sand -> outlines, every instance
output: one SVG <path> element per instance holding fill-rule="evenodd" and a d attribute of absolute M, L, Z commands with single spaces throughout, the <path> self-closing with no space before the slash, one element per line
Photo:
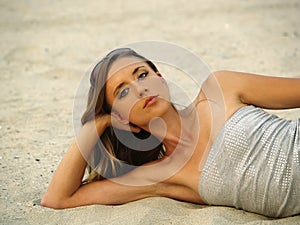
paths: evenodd
<path fill-rule="evenodd" d="M 44 0 L 0 0 L 0 7 L 1 82 L 0 91 L 0 149 L 1 182 L 0 191 L 0 224 L 228 224 L 300 224 L 300 216 L 274 220 L 269 218 L 227 207 L 208 207 L 162 198 L 150 198 L 119 206 L 102 206 L 98 205 L 58 211 L 41 207 L 39 202 L 61 158 L 74 137 L 72 114 L 74 97 L 81 78 L 102 55 L 113 48 L 133 42 L 147 40 L 156 40 L 175 43 L 192 51 L 205 61 L 212 70 L 235 70 L 277 76 L 300 77 L 300 4 L 298 0 L 250 1 L 235 0 L 221 1 L 184 1 L 161 0 L 145 1 L 96 1 L 62 0 L 58 1 Z M 281 116 L 288 118 L 300 117 L 299 110 L 279 112 Z"/>

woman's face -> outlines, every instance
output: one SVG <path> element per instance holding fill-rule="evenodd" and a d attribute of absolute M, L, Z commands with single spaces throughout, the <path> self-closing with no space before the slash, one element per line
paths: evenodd
<path fill-rule="evenodd" d="M 159 73 L 154 72 L 148 64 L 140 59 L 133 57 L 123 57 L 114 62 L 109 70 L 108 77 L 106 84 L 106 101 L 111 107 L 113 112 L 117 113 L 121 118 L 141 127 L 148 125 L 151 120 L 156 117 L 161 117 L 169 108 L 171 106 L 170 101 L 169 91 L 166 83 Z"/>

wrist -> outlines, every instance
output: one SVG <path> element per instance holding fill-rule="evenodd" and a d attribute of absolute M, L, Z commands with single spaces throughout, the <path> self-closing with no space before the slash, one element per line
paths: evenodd
<path fill-rule="evenodd" d="M 106 128 L 111 126 L 111 120 L 109 115 L 102 115 L 98 117 L 85 123 L 83 126 L 83 129 L 88 130 L 96 130 L 99 135 L 101 135 Z"/>
<path fill-rule="evenodd" d="M 100 116 L 102 117 L 98 119 L 102 121 L 102 126 L 104 126 L 104 129 L 112 126 L 111 117 L 110 115 L 106 114 L 102 116 Z"/>
<path fill-rule="evenodd" d="M 102 115 L 98 117 L 94 120 L 94 125 L 96 128 L 98 135 L 101 136 L 105 129 L 112 126 L 110 115 L 106 114 L 104 115 Z"/>

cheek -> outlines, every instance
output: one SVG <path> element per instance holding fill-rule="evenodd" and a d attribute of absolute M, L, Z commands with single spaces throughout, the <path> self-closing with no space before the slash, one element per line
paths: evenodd
<path fill-rule="evenodd" d="M 141 103 L 136 97 L 131 94 L 128 94 L 126 97 L 120 100 L 121 99 L 115 99 L 114 104 L 113 102 L 112 108 L 115 112 L 116 111 L 125 118 L 128 119 L 130 118 L 130 114 L 131 114 L 138 110 L 137 109 L 138 107 Z"/>

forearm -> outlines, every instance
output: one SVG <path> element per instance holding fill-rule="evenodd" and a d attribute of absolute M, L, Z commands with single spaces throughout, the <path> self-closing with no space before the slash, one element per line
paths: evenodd
<path fill-rule="evenodd" d="M 105 119 L 101 119 L 96 121 L 97 125 L 97 130 L 95 122 L 91 121 L 85 124 L 79 132 L 76 138 L 64 156 L 59 165 L 45 194 L 42 200 L 42 205 L 52 207 L 50 206 L 56 205 L 69 198 L 77 191 L 81 184 L 85 169 L 87 164 L 86 159 L 88 158 L 91 151 L 99 138 L 99 137 L 103 132 L 107 125 L 107 121 Z"/>

